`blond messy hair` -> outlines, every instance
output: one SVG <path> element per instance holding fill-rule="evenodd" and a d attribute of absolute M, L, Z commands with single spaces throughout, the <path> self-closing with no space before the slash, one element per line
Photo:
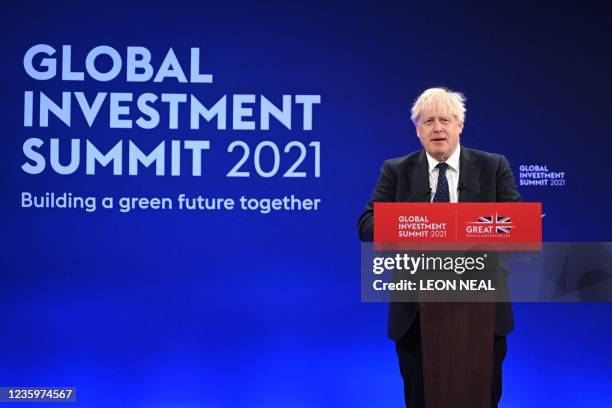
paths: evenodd
<path fill-rule="evenodd" d="M 446 88 L 431 88 L 424 91 L 416 100 L 411 110 L 411 118 L 414 124 L 416 125 L 421 115 L 426 112 L 437 112 L 454 116 L 461 126 L 465 120 L 465 114 L 466 110 L 465 105 L 466 98 L 462 93 L 452 91 Z"/>

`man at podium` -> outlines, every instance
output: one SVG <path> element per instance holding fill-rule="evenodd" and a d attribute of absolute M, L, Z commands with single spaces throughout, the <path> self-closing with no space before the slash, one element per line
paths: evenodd
<path fill-rule="evenodd" d="M 411 111 L 411 117 L 423 149 L 398 158 L 391 159 L 384 162 L 372 196 L 359 220 L 358 227 L 360 240 L 367 242 L 373 241 L 374 224 L 373 202 L 516 202 L 520 199 L 514 178 L 508 162 L 504 156 L 471 149 L 459 144 L 465 121 L 465 98 L 461 93 L 442 88 L 431 88 L 423 92 L 416 100 Z M 425 407 L 419 304 L 414 302 L 391 302 L 389 308 L 388 335 L 395 341 L 400 370 L 403 379 L 406 407 Z M 501 397 L 502 387 L 502 363 L 507 352 L 506 337 L 513 329 L 513 318 L 511 302 L 498 302 L 495 308 L 495 329 L 491 336 L 493 355 L 491 406 L 496 407 Z M 455 406 L 449 401 L 448 407 Z"/>

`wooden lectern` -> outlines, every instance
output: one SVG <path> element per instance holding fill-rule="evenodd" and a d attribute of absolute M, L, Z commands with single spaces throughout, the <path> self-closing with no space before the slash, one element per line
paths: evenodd
<path fill-rule="evenodd" d="M 491 408 L 491 399 L 495 313 L 495 302 L 436 302 L 421 296 L 419 300 L 425 404 L 427 408 Z"/>
<path fill-rule="evenodd" d="M 393 281 L 409 280 L 417 288 L 390 294 L 390 301 L 418 302 L 419 306 L 425 404 L 427 408 L 490 408 L 492 401 L 493 354 L 497 302 L 510 302 L 505 276 L 507 272 L 499 262 L 498 251 L 540 251 L 542 244 L 542 203 L 490 202 L 435 203 L 423 202 L 374 202 L 374 250 L 416 251 L 415 257 L 425 258 L 424 251 L 430 251 L 440 259 L 447 253 L 451 257 L 480 254 L 486 259 L 487 267 L 460 271 L 454 267 L 455 275 L 445 267 L 432 268 L 415 266 L 408 274 L 405 269 L 396 269 L 392 277 Z M 480 297 L 480 288 L 473 291 L 468 287 L 466 294 L 451 289 L 421 288 L 419 281 L 435 278 L 443 279 L 471 279 L 495 282 L 495 290 L 486 289 Z M 390 308 L 390 330 L 399 333 L 408 327 L 402 326 L 401 314 Z"/>

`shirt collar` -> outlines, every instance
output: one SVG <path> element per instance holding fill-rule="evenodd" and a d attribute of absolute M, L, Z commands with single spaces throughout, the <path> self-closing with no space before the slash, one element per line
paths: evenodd
<path fill-rule="evenodd" d="M 459 166 L 460 152 L 461 148 L 459 143 L 456 148 L 452 155 L 444 162 L 448 164 L 449 168 L 455 171 L 459 171 Z M 436 167 L 440 162 L 434 158 L 428 153 L 426 151 L 426 155 L 428 163 L 429 172 L 431 173 Z"/>

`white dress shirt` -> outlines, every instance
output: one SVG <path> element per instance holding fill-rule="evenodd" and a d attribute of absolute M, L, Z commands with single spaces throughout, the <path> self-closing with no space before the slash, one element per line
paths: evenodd
<path fill-rule="evenodd" d="M 448 182 L 450 198 L 450 202 L 454 203 L 458 203 L 458 190 L 460 166 L 459 160 L 460 156 L 460 145 L 458 144 L 455 150 L 445 162 L 448 166 L 446 173 L 446 177 Z M 434 158 L 428 153 L 426 153 L 428 162 L 429 178 L 429 183 L 431 190 L 431 197 L 430 199 L 432 202 L 436 192 L 439 169 L 436 167 L 440 162 Z"/>

